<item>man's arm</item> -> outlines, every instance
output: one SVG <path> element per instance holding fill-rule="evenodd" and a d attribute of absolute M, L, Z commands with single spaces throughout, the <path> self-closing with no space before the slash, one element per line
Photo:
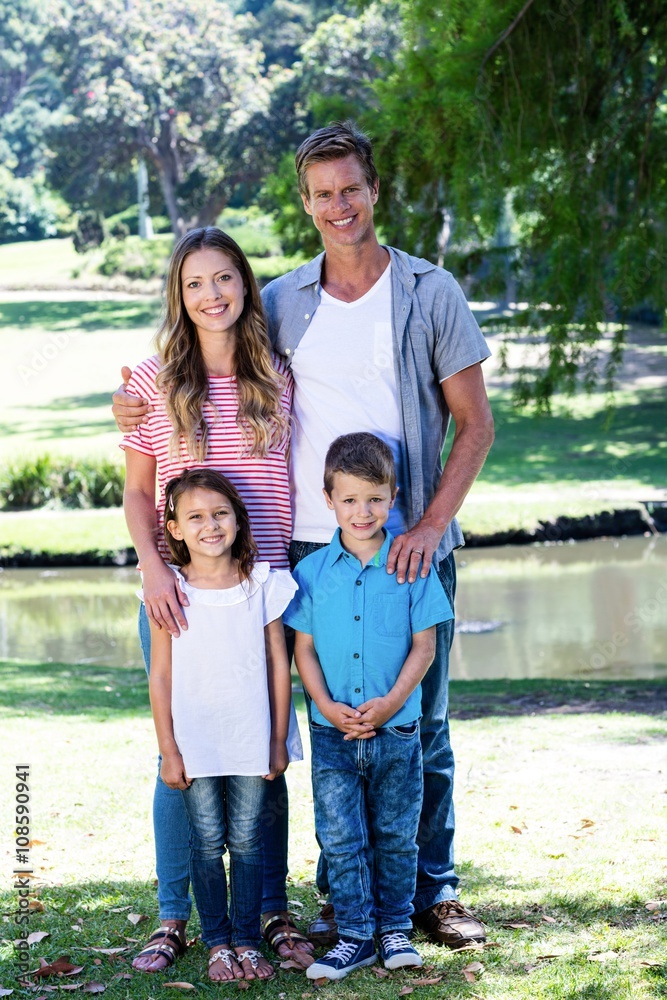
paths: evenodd
<path fill-rule="evenodd" d="M 128 366 L 123 366 L 121 372 L 123 383 L 113 395 L 112 413 L 120 430 L 124 433 L 131 433 L 138 426 L 146 421 L 147 415 L 150 411 L 149 400 L 141 398 L 127 392 L 126 387 L 132 375 L 132 371 Z"/>
<path fill-rule="evenodd" d="M 398 583 L 415 582 L 421 561 L 421 577 L 427 577 L 433 556 L 448 525 L 456 515 L 483 465 L 494 438 L 493 419 L 484 384 L 480 362 L 445 379 L 440 386 L 455 425 L 454 440 L 435 494 L 419 523 L 393 541 L 387 562 L 387 572 L 396 572 Z"/>
<path fill-rule="evenodd" d="M 436 640 L 436 625 L 413 634 L 411 649 L 392 688 L 385 696 L 371 699 L 358 707 L 361 714 L 360 723 L 366 723 L 375 729 L 383 725 L 402 708 L 408 698 L 420 683 L 427 672 L 435 656 Z"/>

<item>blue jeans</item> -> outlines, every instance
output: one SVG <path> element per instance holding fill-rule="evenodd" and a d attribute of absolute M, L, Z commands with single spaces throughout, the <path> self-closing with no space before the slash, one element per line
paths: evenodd
<path fill-rule="evenodd" d="M 419 850 L 416 894 L 414 901 L 415 912 L 419 913 L 443 900 L 457 898 L 458 878 L 454 869 L 454 808 L 453 804 L 454 758 L 450 743 L 448 712 L 448 689 L 449 655 L 454 633 L 454 620 L 437 626 L 436 652 L 434 660 L 422 683 L 422 701 L 421 738 L 424 778 L 424 796 L 417 840 Z M 456 569 L 453 552 L 440 563 L 438 576 L 453 609 L 456 587 Z M 303 558 L 320 547 L 319 543 L 293 542 L 289 549 L 292 568 Z M 321 893 L 328 893 L 326 866 L 321 855 L 318 865 L 317 885 Z"/>
<path fill-rule="evenodd" d="M 191 878 L 202 929 L 202 939 L 209 949 L 230 943 L 234 946 L 257 947 L 260 941 L 260 916 L 262 897 L 263 861 L 260 821 L 266 782 L 261 776 L 196 777 L 189 788 L 181 792 L 191 827 Z M 223 859 L 226 847 L 230 856 L 230 890 L 231 904 L 228 914 L 226 877 Z"/>
<path fill-rule="evenodd" d="M 367 940 L 377 933 L 410 930 L 417 871 L 417 853 L 416 838 L 422 802 L 422 770 L 418 723 L 405 727 L 383 727 L 370 739 L 345 741 L 344 734 L 335 728 L 311 723 L 312 773 L 316 825 L 328 868 L 330 892 L 340 936 L 357 940 Z"/>
<path fill-rule="evenodd" d="M 190 824 L 181 793 L 178 789 L 170 789 L 161 781 L 159 760 L 153 803 L 153 817 L 159 914 L 161 920 L 174 919 L 188 920 L 191 912 L 191 903 L 189 895 L 190 869 Z M 264 846 L 265 869 L 262 912 L 287 909 L 286 879 L 287 871 L 288 814 L 286 777 L 281 776 L 272 782 L 266 782 L 266 799 L 262 815 L 262 831 Z M 150 668 L 150 631 L 145 606 L 141 602 L 139 614 L 139 635 L 147 673 Z"/>

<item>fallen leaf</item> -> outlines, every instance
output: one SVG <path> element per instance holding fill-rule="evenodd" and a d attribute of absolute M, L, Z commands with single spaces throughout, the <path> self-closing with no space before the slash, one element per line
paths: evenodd
<path fill-rule="evenodd" d="M 38 978 L 47 976 L 56 975 L 70 976 L 79 974 L 83 970 L 83 966 L 76 966 L 69 962 L 69 956 L 62 956 L 54 962 L 50 964 L 43 959 L 40 959 L 40 968 L 28 974 Z"/>
<path fill-rule="evenodd" d="M 83 985 L 82 992 L 96 993 L 100 993 L 106 991 L 106 987 L 102 982 L 93 981 Z"/>
<path fill-rule="evenodd" d="M 112 975 L 112 980 L 117 979 L 131 979 L 132 975 L 128 973 L 116 973 L 113 977 Z"/>
<path fill-rule="evenodd" d="M 543 913 L 542 917 L 543 921 L 549 924 L 556 924 L 557 920 L 551 916 L 545 915 Z"/>
<path fill-rule="evenodd" d="M 645 903 L 645 908 L 650 911 L 655 911 L 660 909 L 664 901 L 658 900 L 650 900 Z"/>
<path fill-rule="evenodd" d="M 59 987 L 60 990 L 67 991 L 74 991 L 82 988 L 84 984 L 80 983 L 75 984 L 67 984 Z"/>
<path fill-rule="evenodd" d="M 195 989 L 194 985 L 188 982 L 180 981 L 174 981 L 172 982 L 166 982 L 161 985 L 166 988 L 190 989 Z"/>
<path fill-rule="evenodd" d="M 519 827 L 512 825 L 511 828 L 512 832 L 516 834 L 522 834 L 523 830 Z"/>
<path fill-rule="evenodd" d="M 30 899 L 28 907 L 29 912 L 34 913 L 40 913 L 45 912 L 45 908 L 43 904 L 40 900 L 36 899 Z"/>
<path fill-rule="evenodd" d="M 313 981 L 315 986 L 320 987 L 326 985 L 329 981 L 327 977 L 321 977 Z"/>
<path fill-rule="evenodd" d="M 378 978 L 385 978 L 390 975 L 389 971 L 381 967 L 377 966 L 372 966 L 371 970 L 375 973 Z"/>
<path fill-rule="evenodd" d="M 497 948 L 501 947 L 500 942 L 487 941 L 482 944 L 482 949 Z"/>
<path fill-rule="evenodd" d="M 127 935 L 122 935 L 123 940 L 125 940 L 131 943 L 136 944 L 140 943 L 140 939 L 136 939 L 132 937 L 128 937 Z"/>
<path fill-rule="evenodd" d="M 294 970 L 299 972 L 303 971 L 303 967 L 297 962 L 290 958 L 290 959 L 280 962 L 279 967 L 284 970 Z"/>
<path fill-rule="evenodd" d="M 31 848 L 34 846 L 40 845 L 44 845 L 46 842 L 37 839 L 33 839 L 29 841 L 28 847 Z"/>
<path fill-rule="evenodd" d="M 441 982 L 443 975 L 440 976 L 427 978 L 415 979 L 411 979 L 410 982 L 414 987 L 420 986 L 435 985 Z"/>
<path fill-rule="evenodd" d="M 36 931 L 29 934 L 26 940 L 29 945 L 37 943 L 45 938 L 45 937 L 50 936 L 50 933 L 45 931 Z"/>
<path fill-rule="evenodd" d="M 468 970 L 462 970 L 462 974 L 466 980 L 466 981 L 471 983 L 476 981 L 476 977 L 474 973 Z"/>
<path fill-rule="evenodd" d="M 612 959 L 618 958 L 618 953 L 612 950 L 604 952 L 587 955 L 589 961 L 594 961 L 604 963 Z"/>
<path fill-rule="evenodd" d="M 501 925 L 506 928 L 519 929 L 531 929 L 532 925 L 525 922 L 512 922 Z"/>
<path fill-rule="evenodd" d="M 551 953 L 537 956 L 538 961 L 550 960 L 555 958 L 562 957 L 563 953 L 562 951 L 558 951 Z"/>
<path fill-rule="evenodd" d="M 303 999 L 304 1000 L 313 996 L 314 995 L 310 992 L 306 992 L 301 995 Z"/>
<path fill-rule="evenodd" d="M 295 906 L 299 908 L 303 908 L 304 904 L 302 902 L 295 900 L 288 900 L 288 905 L 293 906 Z"/>
<path fill-rule="evenodd" d="M 130 905 L 125 905 L 127 906 L 109 908 L 109 909 L 105 910 L 106 913 L 119 913 L 124 912 L 130 909 Z"/>
<path fill-rule="evenodd" d="M 640 965 L 653 968 L 654 967 L 660 967 L 663 963 L 658 961 L 648 960 L 644 960 L 639 963 Z"/>
<path fill-rule="evenodd" d="M 13 993 L 13 989 L 11 988 L 5 988 L 1 986 L 0 987 L 0 996 L 5 996 L 9 995 Z"/>
<path fill-rule="evenodd" d="M 148 919 L 147 915 L 141 914 L 129 913 L 127 919 L 135 926 L 144 921 Z"/>
<path fill-rule="evenodd" d="M 517 810 L 520 808 L 516 805 L 510 805 L 509 808 L 511 810 Z"/>
<path fill-rule="evenodd" d="M 595 821 L 587 818 L 582 819 L 580 829 L 586 829 L 591 827 L 595 825 Z"/>
<path fill-rule="evenodd" d="M 403 986 L 399 992 L 398 996 L 408 995 L 414 992 L 414 988 L 409 986 Z"/>
<path fill-rule="evenodd" d="M 473 962 L 466 966 L 462 971 L 466 972 L 466 971 L 474 973 L 483 972 L 485 968 L 481 962 Z"/>
<path fill-rule="evenodd" d="M 242 990 L 247 990 L 251 988 L 250 982 L 245 980 L 237 980 L 236 985 L 237 989 Z"/>

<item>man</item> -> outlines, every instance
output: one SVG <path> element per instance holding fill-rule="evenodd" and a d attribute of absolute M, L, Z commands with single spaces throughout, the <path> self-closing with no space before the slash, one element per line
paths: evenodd
<path fill-rule="evenodd" d="M 313 133 L 299 147 L 295 160 L 302 203 L 323 238 L 324 254 L 272 282 L 262 291 L 272 344 L 290 366 L 295 380 L 292 474 L 294 497 L 294 539 L 290 552 L 293 563 L 330 540 L 336 525 L 322 498 L 321 466 L 330 443 L 341 434 L 359 431 L 374 432 L 392 448 L 398 472 L 399 495 L 387 527 L 395 537 L 386 566 L 400 583 L 427 575 L 432 561 L 452 607 L 455 588 L 454 549 L 464 543 L 455 516 L 482 466 L 493 439 L 493 423 L 480 365 L 490 353 L 459 286 L 451 275 L 427 261 L 379 244 L 372 219 L 380 188 L 369 139 L 350 122 L 332 124 Z M 452 798 L 454 767 L 448 724 L 448 664 L 454 622 L 438 626 L 436 657 L 423 683 L 421 735 L 424 766 L 424 800 L 418 837 L 419 857 L 414 923 L 434 940 L 454 948 L 485 939 L 484 925 L 457 900 L 453 853 L 454 815 Z M 326 911 L 310 928 L 314 939 L 326 944 L 335 932 L 334 916 Z M 454 440 L 443 470 L 440 457 L 451 415 L 455 424 Z M 115 406 L 115 414 L 143 412 L 141 407 Z M 326 892 L 326 874 L 318 870 L 318 886 Z M 128 396 L 116 396 L 116 402 L 128 403 Z"/>

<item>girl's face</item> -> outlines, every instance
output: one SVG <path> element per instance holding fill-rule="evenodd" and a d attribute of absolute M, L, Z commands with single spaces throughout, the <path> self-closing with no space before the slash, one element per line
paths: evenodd
<path fill-rule="evenodd" d="M 181 286 L 184 306 L 189 317 L 196 329 L 199 337 L 224 333 L 235 334 L 236 324 L 243 310 L 246 291 L 241 273 L 228 255 L 219 249 L 207 248 L 195 251 L 187 255 L 183 262 L 181 270 Z"/>
<path fill-rule="evenodd" d="M 174 519 L 167 522 L 167 527 L 173 537 L 185 543 L 191 556 L 199 555 L 218 559 L 230 550 L 236 538 L 238 527 L 235 513 L 231 503 L 225 495 L 212 490 L 197 487 L 187 491 L 178 499 Z"/>

